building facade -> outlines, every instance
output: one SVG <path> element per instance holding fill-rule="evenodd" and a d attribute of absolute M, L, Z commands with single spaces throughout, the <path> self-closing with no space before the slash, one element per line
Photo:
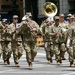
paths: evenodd
<path fill-rule="evenodd" d="M 25 2 L 26 0 L 0 0 L 0 14 L 2 18 L 7 18 L 10 19 L 12 17 L 13 14 L 13 8 L 14 6 L 13 6 L 14 4 L 13 4 L 13 1 L 16 1 L 16 9 L 17 9 L 17 13 L 19 16 L 20 17 L 20 21 L 21 19 L 25 15 L 25 11 L 26 11 L 26 5 L 25 5 L 27 3 Z M 38 0 L 38 3 L 37 6 L 38 6 L 38 16 L 39 18 L 44 17 L 43 12 L 42 12 L 42 7 L 45 2 L 52 2 L 55 3 L 58 9 L 58 14 L 60 14 L 60 13 L 64 13 L 65 15 L 69 13 L 75 13 L 75 4 L 74 3 L 75 3 L 75 0 Z M 29 7 L 27 7 L 28 8 L 31 6 L 29 5 Z M 30 2 L 28 2 L 29 4 Z M 36 6 L 34 5 L 34 7 Z M 31 1 L 31 0 L 30 0 Z M 32 0 L 33 1 L 33 0 Z M 34 3 L 35 4 L 35 3 Z M 36 9 L 36 8 L 35 9 Z"/>
<path fill-rule="evenodd" d="M 5 18 L 12 19 L 12 16 L 14 12 L 13 8 L 15 8 L 15 6 L 13 4 L 14 2 L 12 1 L 15 1 L 15 0 L 0 0 L 0 14 L 2 18 Z M 21 19 L 23 15 L 23 0 L 16 0 L 16 6 L 17 9 L 17 13 L 16 13 L 20 18 Z"/>

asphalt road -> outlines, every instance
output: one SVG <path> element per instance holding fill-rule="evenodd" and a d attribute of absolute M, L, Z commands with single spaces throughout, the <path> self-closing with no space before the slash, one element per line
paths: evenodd
<path fill-rule="evenodd" d="M 3 62 L 2 57 L 0 60 L 0 75 L 75 75 L 75 67 L 69 67 L 68 54 L 67 53 L 65 54 L 66 60 L 63 60 L 63 63 L 61 65 L 57 65 L 54 56 L 53 59 L 53 63 L 52 64 L 48 64 L 46 58 L 44 48 L 42 48 L 40 47 L 38 51 L 38 53 L 36 57 L 34 62 L 33 63 L 33 70 L 28 70 L 28 67 L 25 56 L 25 52 L 24 52 L 22 57 L 19 62 L 20 62 L 20 67 L 18 68 L 16 68 L 14 62 L 13 61 L 13 57 L 11 57 L 10 62 L 11 60 L 11 64 L 9 65 L 4 65 Z"/>

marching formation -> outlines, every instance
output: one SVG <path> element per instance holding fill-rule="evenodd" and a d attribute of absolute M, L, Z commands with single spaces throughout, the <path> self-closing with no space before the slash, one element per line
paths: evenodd
<path fill-rule="evenodd" d="M 22 22 L 18 24 L 18 16 L 16 15 L 13 16 L 12 23 L 10 25 L 7 23 L 7 19 L 2 19 L 0 26 L 0 57 L 2 54 L 3 58 L 4 64 L 9 65 L 10 65 L 10 58 L 12 53 L 13 53 L 13 57 L 14 61 L 16 67 L 20 67 L 19 63 L 19 59 L 20 59 L 23 53 L 23 50 L 25 50 L 26 54 L 27 64 L 28 62 L 29 70 L 33 69 L 32 68 L 32 62 L 34 61 L 36 54 L 37 56 L 38 47 L 36 43 L 36 38 L 38 34 L 41 34 L 42 38 L 43 36 L 44 44 L 44 48 L 46 53 L 46 57 L 48 61 L 48 64 L 51 64 L 53 62 L 52 58 L 55 54 L 56 63 L 59 65 L 63 62 L 61 61 L 66 59 L 66 57 L 64 57 L 65 53 L 66 52 L 67 52 L 69 56 L 68 58 L 70 63 L 70 67 L 71 67 L 75 66 L 74 64 L 75 54 L 75 19 L 74 15 L 70 14 L 69 13 L 65 21 L 64 16 L 65 18 L 64 14 L 60 14 L 59 16 L 55 16 L 53 21 L 50 17 L 43 21 L 41 25 L 39 25 L 33 20 L 32 19 L 32 14 L 29 12 L 27 12 L 25 16 L 22 18 Z"/>

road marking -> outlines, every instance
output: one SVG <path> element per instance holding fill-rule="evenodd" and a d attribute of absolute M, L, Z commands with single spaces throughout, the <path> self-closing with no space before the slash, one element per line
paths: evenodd
<path fill-rule="evenodd" d="M 70 72 L 72 73 L 61 74 L 64 75 L 73 75 L 74 74 L 75 75 L 75 72 Z"/>
<path fill-rule="evenodd" d="M 6 71 L 3 73 L 20 73 L 20 74 L 25 73 L 32 74 L 30 73 L 36 74 L 34 73 L 43 74 L 50 74 L 50 73 L 54 74 L 58 73 L 56 74 L 63 74 L 63 72 L 59 72 L 49 71 L 36 71 L 30 70 L 32 71 L 24 71 L 12 72 Z M 65 73 L 66 73 L 66 72 L 65 71 Z"/>
<path fill-rule="evenodd" d="M 0 73 L 4 73 L 17 70 L 18 69 L 12 69 L 8 70 L 0 71 Z"/>

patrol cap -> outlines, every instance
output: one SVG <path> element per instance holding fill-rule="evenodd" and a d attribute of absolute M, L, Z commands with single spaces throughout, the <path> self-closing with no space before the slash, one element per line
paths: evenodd
<path fill-rule="evenodd" d="M 55 20 L 59 20 L 59 16 L 55 16 L 54 20 L 55 18 Z"/>
<path fill-rule="evenodd" d="M 28 15 L 24 15 L 26 16 L 23 16 L 22 21 L 26 20 L 28 17 Z"/>
<path fill-rule="evenodd" d="M 73 14 L 68 14 L 67 16 L 71 17 L 72 15 Z"/>
<path fill-rule="evenodd" d="M 75 18 L 73 14 L 70 18 Z"/>
<path fill-rule="evenodd" d="M 61 14 L 59 15 L 64 17 L 64 14 Z"/>
<path fill-rule="evenodd" d="M 31 16 L 32 18 L 32 16 L 31 12 L 27 12 L 26 15 L 28 15 L 30 17 Z"/>
<path fill-rule="evenodd" d="M 6 22 L 7 24 L 7 19 L 2 19 L 2 22 Z"/>
<path fill-rule="evenodd" d="M 18 15 L 13 15 L 13 18 L 18 18 Z"/>

